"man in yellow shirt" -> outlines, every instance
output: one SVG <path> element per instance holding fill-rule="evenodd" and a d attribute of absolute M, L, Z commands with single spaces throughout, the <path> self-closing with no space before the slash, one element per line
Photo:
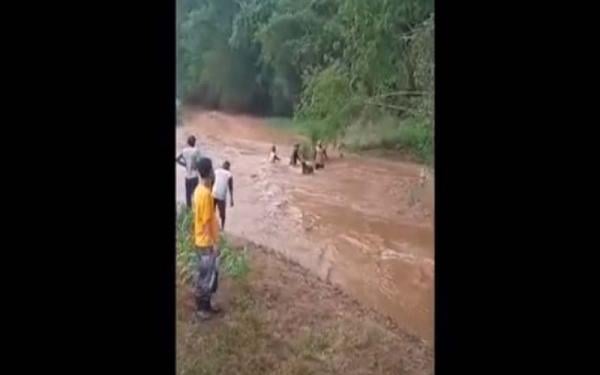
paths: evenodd
<path fill-rule="evenodd" d="M 211 300 L 212 295 L 216 292 L 218 284 L 218 260 L 219 252 L 216 247 L 219 239 L 219 225 L 216 217 L 215 206 L 212 194 L 212 185 L 214 182 L 214 173 L 211 160 L 207 158 L 201 158 L 197 164 L 197 169 L 199 173 L 201 181 L 195 190 L 193 196 L 194 236 L 194 240 L 198 255 L 198 270 L 195 282 L 195 296 L 197 312 L 197 317 L 203 320 L 210 318 L 211 315 L 220 311 L 219 309 L 212 305 Z"/>

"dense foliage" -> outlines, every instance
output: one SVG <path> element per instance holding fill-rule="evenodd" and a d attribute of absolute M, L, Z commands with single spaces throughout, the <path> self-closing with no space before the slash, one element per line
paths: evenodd
<path fill-rule="evenodd" d="M 178 0 L 178 95 L 188 102 L 215 109 L 249 112 L 266 115 L 291 116 L 305 124 L 312 138 L 342 140 L 349 145 L 363 148 L 378 147 L 405 148 L 422 159 L 431 161 L 433 129 L 433 0 Z M 380 134 L 380 139 L 365 141 L 360 134 Z"/>

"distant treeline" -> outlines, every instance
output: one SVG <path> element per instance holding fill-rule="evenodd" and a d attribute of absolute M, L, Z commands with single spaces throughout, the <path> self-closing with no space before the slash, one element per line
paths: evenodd
<path fill-rule="evenodd" d="M 433 8 L 433 0 L 177 0 L 178 19 L 177 84 L 178 95 L 184 102 L 221 110 L 273 116 L 293 116 L 300 121 L 309 121 L 320 137 L 336 137 L 354 122 L 360 121 L 363 125 L 388 119 L 407 120 L 419 126 L 433 128 Z"/>

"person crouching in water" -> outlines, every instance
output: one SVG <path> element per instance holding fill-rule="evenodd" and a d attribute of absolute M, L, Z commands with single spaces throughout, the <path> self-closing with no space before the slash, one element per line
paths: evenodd
<path fill-rule="evenodd" d="M 200 178 L 200 183 L 194 193 L 193 200 L 193 226 L 194 242 L 198 259 L 197 268 L 194 283 L 194 294 L 196 306 L 196 317 L 200 320 L 207 320 L 214 314 L 220 312 L 219 308 L 212 305 L 211 299 L 218 286 L 218 273 L 219 251 L 217 247 L 219 236 L 219 226 L 216 218 L 214 201 L 212 195 L 212 186 L 214 179 L 214 173 L 211 160 L 207 158 L 201 158 L 196 165 Z"/>
<path fill-rule="evenodd" d="M 323 169 L 324 167 L 324 163 L 327 158 L 326 152 L 322 145 L 321 141 L 318 141 L 316 146 L 315 155 L 315 169 Z"/>
<path fill-rule="evenodd" d="M 313 166 L 309 165 L 306 161 L 302 160 L 301 163 L 302 170 L 302 174 L 311 174 L 315 171 L 314 170 Z"/>
<path fill-rule="evenodd" d="M 301 157 L 299 147 L 300 149 L 300 144 L 295 144 L 290 159 L 290 165 L 295 166 L 300 162 L 302 174 L 311 174 L 315 171 L 314 170 L 313 166 L 310 165 Z"/>
<path fill-rule="evenodd" d="M 274 163 L 280 160 L 280 159 L 277 154 L 276 146 L 274 144 L 271 149 L 271 151 L 269 157 L 269 161 L 272 163 Z"/>
<path fill-rule="evenodd" d="M 234 206 L 233 191 L 233 179 L 232 174 L 230 171 L 230 161 L 225 161 L 220 169 L 215 170 L 215 181 L 213 187 L 212 194 L 215 201 L 215 204 L 218 209 L 220 220 L 221 218 L 221 230 L 224 230 L 226 214 L 226 208 L 227 192 L 229 192 L 230 198 L 230 204 L 232 208 Z"/>

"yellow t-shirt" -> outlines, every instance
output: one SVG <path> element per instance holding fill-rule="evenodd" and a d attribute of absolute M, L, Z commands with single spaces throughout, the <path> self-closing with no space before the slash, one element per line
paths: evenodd
<path fill-rule="evenodd" d="M 195 246 L 202 247 L 214 246 L 218 240 L 219 229 L 216 215 L 214 201 L 210 189 L 205 186 L 201 182 L 195 190 L 193 195 L 194 209 L 194 232 Z"/>

